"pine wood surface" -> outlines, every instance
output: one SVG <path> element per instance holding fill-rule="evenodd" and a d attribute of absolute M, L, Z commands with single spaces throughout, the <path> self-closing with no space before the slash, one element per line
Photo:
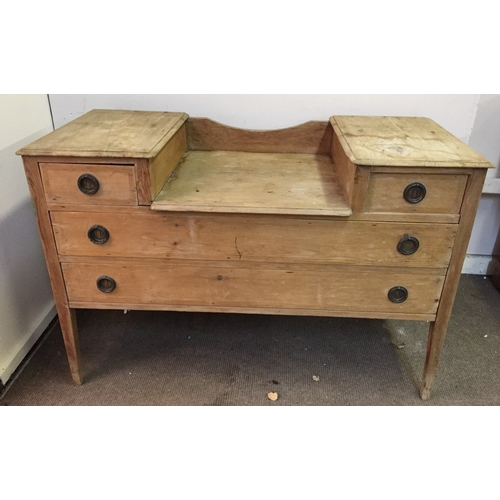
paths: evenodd
<path fill-rule="evenodd" d="M 223 151 L 207 152 L 196 151 L 187 153 L 166 184 L 152 204 L 153 210 L 177 211 L 285 214 L 308 215 L 348 216 L 353 213 L 346 201 L 333 164 L 329 156 L 301 154 L 227 152 Z"/>
<path fill-rule="evenodd" d="M 242 215 L 221 214 L 193 215 L 152 212 L 130 216 L 126 214 L 90 212 L 52 212 L 51 216 L 59 255 L 64 260 L 64 256 L 156 258 L 276 262 L 329 263 L 372 265 L 447 268 L 457 228 L 453 223 L 443 225 L 350 221 L 328 221 L 317 219 L 259 216 L 249 217 Z M 414 255 L 403 255 L 396 250 L 398 243 L 407 234 L 419 239 L 419 248 Z M 104 226 L 110 232 L 110 240 L 104 244 L 93 244 L 88 237 L 88 229 L 97 224 Z"/>
<path fill-rule="evenodd" d="M 356 165 L 385 166 L 441 167 L 492 168 L 491 163 L 471 148 L 455 137 L 431 119 L 420 117 L 387 117 L 333 116 L 331 120 L 332 125 L 339 138 L 349 159 Z"/>
<path fill-rule="evenodd" d="M 69 365 L 74 384 L 80 385 L 83 380 L 81 371 L 79 342 L 75 311 L 69 307 L 64 279 L 58 258 L 57 251 L 45 198 L 43 186 L 38 163 L 33 157 L 23 157 L 23 162 L 29 189 L 36 209 L 38 227 L 53 292 Z"/>
<path fill-rule="evenodd" d="M 115 110 L 92 110 L 19 150 L 17 154 L 25 156 L 61 156 L 88 157 L 151 158 L 155 156 L 185 122 L 189 116 L 184 113 L 176 113 L 141 111 Z"/>
<path fill-rule="evenodd" d="M 295 265 L 275 264 L 177 261 L 172 263 L 153 260 L 102 262 L 95 261 L 62 264 L 69 300 L 80 303 L 88 302 L 119 303 L 197 305 L 212 306 L 326 310 L 349 310 L 354 316 L 357 311 L 365 313 L 373 312 L 425 314 L 435 314 L 444 280 L 441 270 L 394 268 L 363 268 L 359 266 Z M 410 293 L 405 303 L 393 304 L 386 295 L 393 286 L 405 286 Z M 103 293 L 95 286 L 99 276 L 111 276 L 117 283 L 116 289 L 110 293 Z"/>
<path fill-rule="evenodd" d="M 328 121 L 312 121 L 289 128 L 274 130 L 253 130 L 237 128 L 222 124 L 206 118 L 189 118 L 186 124 L 187 134 L 187 146 L 190 151 L 227 151 L 265 153 L 287 153 L 330 154 L 333 129 Z"/>
<path fill-rule="evenodd" d="M 103 204 L 108 205 L 137 205 L 137 189 L 133 166 L 107 165 L 77 164 L 41 163 L 40 168 L 46 200 L 53 203 L 97 205 Z M 84 194 L 78 187 L 78 179 L 83 174 L 92 174 L 99 182 L 99 190 L 93 195 Z"/>
<path fill-rule="evenodd" d="M 459 214 L 465 189 L 468 179 L 468 175 L 422 174 L 416 174 L 412 173 L 401 174 L 373 173 L 370 177 L 365 203 L 365 212 L 374 213 L 394 212 L 402 213 Z M 404 199 L 403 194 L 406 187 L 415 182 L 423 184 L 426 188 L 426 196 L 421 202 L 414 204 L 408 202 Z"/>
<path fill-rule="evenodd" d="M 443 346 L 464 261 L 480 199 L 487 171 L 483 169 L 475 172 L 469 177 L 461 211 L 462 215 L 448 271 L 444 285 L 441 299 L 435 321 L 431 324 L 429 333 L 427 350 L 420 392 L 421 397 L 425 400 L 429 398 L 436 373 L 441 351 Z"/>

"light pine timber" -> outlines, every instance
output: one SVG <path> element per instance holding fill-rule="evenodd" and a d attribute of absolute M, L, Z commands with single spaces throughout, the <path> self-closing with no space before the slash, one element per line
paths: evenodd
<path fill-rule="evenodd" d="M 50 279 L 61 329 L 73 382 L 80 386 L 83 381 L 80 363 L 80 353 L 75 310 L 69 307 L 62 270 L 59 262 L 48 211 L 47 210 L 43 187 L 36 158 L 28 157 L 23 157 L 23 161 L 29 189 L 37 212 L 37 221 Z"/>
<path fill-rule="evenodd" d="M 160 191 L 174 170 L 186 151 L 186 133 L 185 126 L 182 126 L 156 156 L 150 160 L 149 170 L 151 187 L 151 200 L 153 200 Z"/>
<path fill-rule="evenodd" d="M 17 154 L 25 156 L 56 156 L 77 157 L 154 158 L 175 133 L 184 124 L 188 117 L 186 113 L 180 113 L 116 110 L 92 110 L 23 148 Z"/>
<path fill-rule="evenodd" d="M 435 321 L 431 324 L 429 333 L 426 357 L 420 393 L 422 400 L 428 400 L 436 373 L 441 351 L 445 338 L 453 306 L 470 237 L 486 175 L 486 170 L 479 170 L 470 175 L 465 194 L 461 213 L 462 215 L 448 272 L 446 277 L 440 302 Z"/>
<path fill-rule="evenodd" d="M 352 312 L 353 311 L 333 310 L 295 309 L 236 307 L 201 306 L 162 304 L 141 304 L 126 302 L 107 304 L 100 302 L 80 302 L 72 301 L 71 307 L 77 309 L 126 310 L 174 311 L 187 312 L 233 313 L 240 314 L 285 315 L 311 316 L 355 318 L 378 319 L 414 320 L 429 322 L 435 320 L 435 314 L 418 314 L 406 312 L 400 313 L 391 312 L 389 317 L 387 313 L 372 311 L 364 312 L 360 311 Z"/>
<path fill-rule="evenodd" d="M 278 214 L 341 216 L 348 216 L 353 213 L 346 201 L 333 164 L 329 156 L 322 155 L 270 153 L 251 153 L 216 151 L 212 152 L 197 152 L 187 153 L 151 206 L 154 210 Z"/>
<path fill-rule="evenodd" d="M 135 173 L 135 177 L 137 189 L 137 201 L 139 205 L 144 206 L 150 206 L 152 201 L 151 192 L 151 182 L 149 166 L 149 159 L 136 159 L 134 167 Z M 115 206 L 115 209 L 119 210 L 122 207 Z M 101 205 L 100 210 L 104 209 Z"/>
<path fill-rule="evenodd" d="M 443 271 L 438 269 L 396 268 L 362 268 L 358 266 L 290 265 L 271 263 L 230 263 L 226 262 L 133 260 L 93 261 L 62 264 L 69 300 L 78 303 L 124 303 L 189 305 L 227 307 L 269 308 L 336 311 L 340 310 L 366 313 L 371 312 L 423 314 L 435 315 L 444 279 Z M 395 286 L 405 286 L 409 292 L 408 300 L 399 304 L 393 304 L 387 297 L 388 291 Z M 100 276 L 111 276 L 117 283 L 116 289 L 110 293 L 102 293 L 95 285 Z"/>
<path fill-rule="evenodd" d="M 47 202 L 54 203 L 98 205 L 104 204 L 109 205 L 137 205 L 137 192 L 133 166 L 107 165 L 78 164 L 40 163 L 40 167 L 43 185 Z M 97 178 L 100 186 L 96 194 L 90 195 L 81 192 L 77 184 L 79 177 L 83 174 L 91 174 Z"/>
<path fill-rule="evenodd" d="M 356 165 L 383 166 L 439 167 L 490 168 L 490 162 L 429 118 L 418 117 L 342 116 L 334 116 L 330 120 L 349 159 Z"/>
<path fill-rule="evenodd" d="M 289 128 L 274 130 L 253 130 L 237 128 L 218 123 L 206 118 L 189 118 L 186 123 L 187 137 L 187 146 L 189 151 L 229 151 L 263 153 L 283 153 L 330 154 L 333 130 L 329 122 L 312 121 Z"/>
<path fill-rule="evenodd" d="M 468 175 L 420 174 L 412 173 L 402 174 L 385 174 L 377 173 L 371 174 L 365 204 L 365 213 L 382 213 L 389 212 L 408 213 L 459 214 L 468 177 Z M 404 189 L 413 182 L 419 182 L 426 187 L 426 196 L 421 202 L 414 204 L 407 202 L 404 198 Z"/>
<path fill-rule="evenodd" d="M 367 188 L 370 176 L 370 169 L 367 167 L 359 167 L 353 163 L 346 155 L 337 135 L 334 133 L 332 144 L 332 150 L 331 154 L 337 173 L 348 203 L 354 213 L 363 212 L 364 208 Z"/>
<path fill-rule="evenodd" d="M 51 217 L 59 254 L 63 261 L 65 256 L 159 258 L 207 260 L 220 260 L 346 264 L 447 268 L 457 228 L 455 224 L 434 225 L 426 224 L 342 221 L 338 220 L 299 219 L 277 216 L 252 216 L 221 214 L 192 215 L 155 212 L 136 214 L 133 218 L 126 214 L 90 212 L 59 212 L 53 211 Z M 418 238 L 420 246 L 414 255 L 403 255 L 397 251 L 397 244 L 406 234 Z M 103 244 L 93 244 L 88 237 L 88 229 L 97 224 L 104 226 L 110 233 L 110 240 Z"/>
<path fill-rule="evenodd" d="M 460 218 L 460 214 L 429 214 L 425 213 L 421 214 L 402 214 L 393 212 L 380 214 L 374 213 L 355 213 L 350 216 L 325 216 L 320 218 L 326 220 L 349 221 L 395 222 L 422 223 L 432 223 L 455 224 L 459 222 Z M 114 206 L 100 205 L 97 210 L 101 213 L 114 213 L 125 214 L 150 213 L 152 209 L 148 206 Z M 97 208 L 90 205 L 80 205 L 76 206 L 68 204 L 47 203 L 47 206 L 50 211 L 66 211 L 73 212 L 77 210 L 80 212 L 95 212 Z M 283 217 L 299 219 L 310 217 L 306 215 L 280 214 Z M 245 217 L 263 216 L 258 214 L 244 213 Z M 192 213 L 187 210 L 186 213 Z M 176 210 L 174 212 L 181 212 Z"/>

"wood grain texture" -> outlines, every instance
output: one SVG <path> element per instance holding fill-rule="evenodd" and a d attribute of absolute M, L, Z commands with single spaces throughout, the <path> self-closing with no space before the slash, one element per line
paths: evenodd
<path fill-rule="evenodd" d="M 187 134 L 187 146 L 189 151 L 233 151 L 263 153 L 295 153 L 318 154 L 331 154 L 332 128 L 328 121 L 312 121 L 290 128 L 275 130 L 249 130 L 236 128 L 221 124 L 206 118 L 189 118 L 186 124 Z"/>
<path fill-rule="evenodd" d="M 17 154 L 28 156 L 50 156 L 87 157 L 150 158 L 155 156 L 185 122 L 189 116 L 184 113 L 176 113 L 141 111 L 111 110 L 92 110 L 58 129 L 21 149 Z"/>
<path fill-rule="evenodd" d="M 425 314 L 435 314 L 444 279 L 439 270 L 427 270 L 399 268 L 367 268 L 359 266 L 295 265 L 276 264 L 176 261 L 175 263 L 143 260 L 104 262 L 95 260 L 87 263 L 62 263 L 69 298 L 71 302 L 100 302 L 104 304 L 122 303 L 187 305 L 200 306 L 267 308 L 335 311 L 339 310 L 364 313 L 373 312 Z M 409 292 L 408 298 L 405 302 L 397 304 L 391 302 L 386 295 L 393 286 L 406 286 Z M 100 276 L 111 276 L 116 282 L 116 289 L 111 293 L 102 293 L 95 285 Z"/>
<path fill-rule="evenodd" d="M 347 264 L 447 268 L 458 225 L 443 225 L 329 221 L 314 219 L 295 219 L 282 217 L 258 216 L 252 217 L 224 214 L 190 215 L 155 212 L 131 217 L 127 214 L 79 212 L 52 212 L 51 217 L 59 254 L 63 261 L 65 256 L 156 258 L 207 260 L 230 260 L 234 261 Z M 414 255 L 403 255 L 397 251 L 398 241 L 408 234 L 418 238 L 420 246 Z M 89 228 L 98 224 L 104 226 L 110 233 L 109 241 L 101 245 L 92 243 L 87 235 Z"/>
<path fill-rule="evenodd" d="M 366 193 L 370 175 L 370 168 L 360 167 L 353 164 L 351 160 L 347 157 L 336 133 L 334 133 L 332 144 L 332 150 L 331 155 L 341 184 L 348 203 L 354 213 L 363 212 L 365 203 Z"/>
<path fill-rule="evenodd" d="M 52 288 L 71 373 L 74 383 L 78 385 L 82 383 L 79 342 L 74 311 L 69 307 L 66 292 L 65 284 L 57 254 L 57 251 L 50 220 L 46 205 L 45 196 L 37 159 L 30 157 L 23 157 L 23 161 L 27 180 L 30 193 L 36 208 L 38 226 Z"/>
<path fill-rule="evenodd" d="M 40 163 L 43 185 L 47 202 L 69 204 L 104 205 L 136 205 L 138 201 L 134 168 L 130 166 L 110 165 Z M 88 195 L 81 192 L 78 187 L 78 179 L 83 174 L 91 174 L 97 178 L 100 186 L 98 192 L 93 195 Z"/>
<path fill-rule="evenodd" d="M 330 120 L 349 159 L 356 165 L 385 166 L 442 167 L 490 168 L 494 166 L 487 160 L 433 121 L 427 118 L 417 117 L 333 116 Z"/>
<path fill-rule="evenodd" d="M 169 141 L 157 155 L 151 159 L 149 167 L 151 188 L 150 197 L 150 201 L 154 200 L 176 167 L 186 151 L 186 133 L 185 126 L 182 126 L 172 137 Z"/>
<path fill-rule="evenodd" d="M 441 299 L 435 320 L 430 327 L 425 364 L 420 392 L 421 398 L 425 400 L 429 398 L 436 373 L 450 318 L 468 246 L 473 225 L 479 204 L 487 170 L 479 170 L 470 175 L 465 194 L 461 211 L 461 219 L 449 268 L 444 285 Z"/>
<path fill-rule="evenodd" d="M 357 311 L 356 312 L 339 310 L 331 311 L 308 309 L 290 309 L 268 308 L 234 307 L 201 306 L 163 304 L 141 304 L 126 302 L 108 304 L 100 302 L 77 302 L 75 301 L 70 303 L 72 308 L 79 309 L 128 310 L 169 311 L 192 312 L 226 313 L 245 314 L 278 315 L 311 316 L 356 318 L 379 319 L 415 320 L 428 322 L 435 320 L 435 314 L 416 314 L 409 312 L 397 313 L 377 312 L 371 311 L 367 312 Z"/>
<path fill-rule="evenodd" d="M 371 175 L 365 204 L 365 213 L 383 213 L 387 212 L 410 213 L 458 214 L 460 210 L 468 176 L 464 175 L 422 174 L 407 173 L 403 174 L 383 174 L 377 173 Z M 420 202 L 415 204 L 407 202 L 404 198 L 404 191 L 407 186 L 415 182 L 423 184 L 427 192 L 425 198 Z"/>
<path fill-rule="evenodd" d="M 137 191 L 137 200 L 139 205 L 144 206 L 150 206 L 152 201 L 151 192 L 151 183 L 149 163 L 149 159 L 136 159 L 134 167 L 135 179 Z"/>
<path fill-rule="evenodd" d="M 183 159 L 167 183 L 151 205 L 154 210 L 212 212 L 282 214 L 348 216 L 352 213 L 346 201 L 333 164 L 327 155 L 247 153 L 215 151 L 217 152 L 187 152 Z"/>
<path fill-rule="evenodd" d="M 410 214 L 391 212 L 393 213 L 384 213 L 382 218 L 381 214 L 373 213 L 355 213 L 348 217 L 342 216 L 322 216 L 321 218 L 325 220 L 350 221 L 369 221 L 378 222 L 382 221 L 389 222 L 435 223 L 454 224 L 458 223 L 460 219 L 460 214 Z M 98 211 L 104 213 L 115 213 L 126 214 L 149 213 L 151 209 L 149 206 L 99 205 Z M 47 206 L 50 211 L 67 211 L 72 212 L 76 209 L 80 212 L 95 212 L 97 208 L 90 205 L 78 205 L 78 207 L 68 204 L 48 203 Z M 302 215 L 298 216 L 291 214 L 280 214 L 281 217 L 298 218 L 317 218 L 317 216 L 310 216 Z M 259 214 L 243 214 L 248 217 L 252 217 Z"/>

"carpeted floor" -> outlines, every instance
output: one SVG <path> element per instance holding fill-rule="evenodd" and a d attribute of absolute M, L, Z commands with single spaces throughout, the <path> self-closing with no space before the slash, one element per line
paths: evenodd
<path fill-rule="evenodd" d="M 328 318 L 165 312 L 77 311 L 85 382 L 80 388 L 72 385 L 59 327 L 55 324 L 6 387 L 0 399 L 0 405 L 263 405 L 271 406 L 316 405 L 500 405 L 500 293 L 483 276 L 462 276 L 434 388 L 429 401 L 423 402 L 417 394 L 425 355 L 428 324 L 423 322 Z M 272 402 L 267 397 L 267 392 L 278 392 L 278 401 Z"/>

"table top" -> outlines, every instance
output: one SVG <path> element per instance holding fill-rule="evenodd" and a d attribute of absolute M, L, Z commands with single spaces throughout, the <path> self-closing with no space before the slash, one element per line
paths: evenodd
<path fill-rule="evenodd" d="M 349 159 L 356 165 L 381 166 L 444 167 L 491 168 L 494 166 L 489 161 L 429 118 L 418 117 L 360 116 L 333 116 L 330 120 Z"/>
<path fill-rule="evenodd" d="M 184 113 L 141 111 L 111 110 L 104 110 L 96 109 L 85 114 L 21 149 L 17 154 L 27 156 L 55 156 L 141 158 L 150 158 L 155 156 L 184 123 L 189 116 Z"/>

